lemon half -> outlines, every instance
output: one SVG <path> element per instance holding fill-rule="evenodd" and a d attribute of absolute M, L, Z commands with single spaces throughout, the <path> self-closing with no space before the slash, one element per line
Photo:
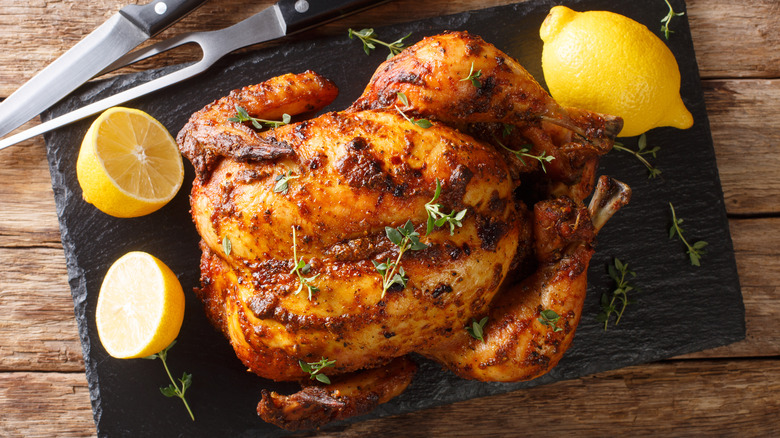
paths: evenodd
<path fill-rule="evenodd" d="M 154 212 L 169 202 L 177 193 L 183 182 L 184 171 L 181 155 L 174 139 L 161 123 L 145 112 L 135 109 L 114 107 L 101 114 L 91 125 L 81 145 L 77 163 L 77 176 L 85 200 L 107 214 L 118 217 L 136 217 Z"/>
<path fill-rule="evenodd" d="M 564 6 L 554 6 L 540 28 L 540 35 L 544 43 L 542 57 L 543 72 L 549 91 L 556 101 L 563 105 L 622 117 L 625 123 L 619 136 L 626 137 L 635 136 L 655 127 L 668 126 L 685 129 L 693 125 L 693 118 L 680 97 L 681 77 L 676 59 L 664 42 L 643 25 L 622 15 L 606 11 L 577 12 Z"/>
<path fill-rule="evenodd" d="M 182 287 L 175 274 L 161 261 L 148 253 L 136 251 L 127 253 L 112 264 L 103 281 L 99 294 L 96 311 L 96 322 L 99 339 L 106 350 L 111 356 L 124 359 L 145 357 L 159 352 L 172 343 L 178 335 L 183 321 L 185 304 L 185 298 Z"/>

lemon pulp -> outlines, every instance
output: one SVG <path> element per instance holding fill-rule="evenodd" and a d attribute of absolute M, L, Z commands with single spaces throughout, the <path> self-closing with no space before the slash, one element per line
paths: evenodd
<path fill-rule="evenodd" d="M 176 276 L 162 261 L 147 253 L 135 251 L 126 254 L 113 263 L 106 275 L 100 289 L 96 311 L 96 322 L 98 334 L 102 345 L 111 356 L 119 358 L 135 358 L 148 356 L 159 352 L 176 339 L 183 321 L 185 301 L 183 290 Z"/>
<path fill-rule="evenodd" d="M 151 116 L 139 110 L 127 108 L 116 107 L 108 110 L 99 116 L 90 127 L 82 143 L 77 163 L 77 176 L 85 200 L 107 214 L 118 217 L 136 217 L 151 213 L 165 205 L 176 195 L 183 181 L 183 168 L 182 159 L 175 141 L 162 124 Z"/>

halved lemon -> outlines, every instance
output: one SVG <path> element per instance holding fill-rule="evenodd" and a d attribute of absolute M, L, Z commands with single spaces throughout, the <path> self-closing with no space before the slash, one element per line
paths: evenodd
<path fill-rule="evenodd" d="M 178 335 L 184 318 L 185 299 L 182 287 L 176 276 L 162 261 L 145 252 L 136 251 L 125 254 L 111 265 L 103 281 L 99 294 L 96 311 L 96 322 L 98 334 L 102 345 L 111 356 L 124 359 L 145 357 L 159 352 L 172 343 Z"/>
<path fill-rule="evenodd" d="M 85 200 L 107 214 L 118 217 L 135 217 L 152 213 L 166 204 L 175 196 L 182 184 L 184 174 L 182 158 L 174 139 L 161 123 L 145 112 L 135 109 L 115 107 L 105 111 L 91 125 L 82 143 L 77 162 L 77 177 Z"/>

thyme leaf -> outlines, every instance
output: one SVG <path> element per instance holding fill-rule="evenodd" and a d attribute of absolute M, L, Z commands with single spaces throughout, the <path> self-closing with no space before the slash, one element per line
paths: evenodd
<path fill-rule="evenodd" d="M 289 182 L 294 179 L 300 178 L 301 175 L 294 175 L 291 170 L 285 173 L 277 175 L 275 178 L 276 183 L 273 190 L 276 194 L 277 193 L 287 194 L 289 187 Z"/>
<path fill-rule="evenodd" d="M 632 304 L 636 301 L 629 298 L 628 293 L 637 289 L 628 283 L 627 276 L 635 277 L 636 273 L 628 268 L 628 264 L 621 262 L 618 258 L 614 258 L 613 264 L 608 266 L 608 273 L 615 283 L 615 288 L 612 292 L 611 298 L 607 293 L 603 293 L 601 297 L 601 306 L 602 310 L 596 317 L 597 321 L 604 323 L 604 330 L 606 331 L 612 314 L 616 314 L 615 324 L 617 326 L 628 304 Z"/>
<path fill-rule="evenodd" d="M 420 234 L 415 231 L 413 223 L 409 220 L 402 226 L 396 228 L 386 227 L 385 230 L 388 239 L 399 248 L 398 255 L 394 262 L 389 259 L 382 263 L 372 261 L 375 268 L 382 277 L 382 291 L 381 298 L 383 298 L 390 287 L 397 284 L 401 286 L 401 289 L 405 288 L 408 280 L 404 271 L 400 264 L 401 259 L 406 251 L 410 250 L 415 251 L 426 249 L 428 245 L 419 241 Z"/>
<path fill-rule="evenodd" d="M 223 252 L 224 252 L 226 256 L 229 256 L 232 250 L 232 243 L 228 236 L 224 236 L 222 243 Z"/>
<path fill-rule="evenodd" d="M 303 258 L 297 259 L 297 246 L 295 225 L 292 227 L 293 233 L 293 260 L 294 266 L 290 273 L 291 274 L 295 273 L 297 276 L 299 281 L 299 285 L 295 293 L 296 296 L 302 291 L 305 286 L 308 292 L 308 300 L 311 301 L 313 293 L 319 292 L 319 288 L 313 285 L 312 283 L 320 274 L 308 277 L 304 277 L 310 272 L 311 268 L 310 264 L 305 262 Z"/>
<path fill-rule="evenodd" d="M 174 340 L 173 342 L 160 352 L 143 358 L 153 360 L 159 358 L 162 362 L 165 370 L 171 382 L 171 383 L 168 387 L 159 387 L 162 394 L 167 397 L 175 397 L 180 398 L 188 412 L 192 420 L 195 421 L 193 413 L 185 398 L 185 391 L 191 386 L 192 380 L 192 375 L 188 373 L 184 372 L 181 378 L 178 379 L 181 387 L 176 383 L 171 374 L 166 361 L 168 352 L 174 345 L 177 342 Z"/>
<path fill-rule="evenodd" d="M 481 69 L 474 73 L 474 63 L 472 62 L 468 76 L 466 78 L 460 79 L 461 82 L 468 80 L 472 82 L 473 86 L 477 88 L 481 88 L 482 84 L 479 80 L 482 74 Z"/>
<path fill-rule="evenodd" d="M 362 42 L 364 51 L 368 55 L 376 48 L 376 44 L 382 45 L 388 48 L 390 52 L 386 59 L 390 59 L 402 51 L 405 47 L 403 41 L 411 35 L 411 33 L 408 34 L 391 43 L 388 43 L 378 39 L 376 34 L 372 28 L 366 28 L 356 31 L 349 27 L 348 31 L 348 35 L 350 39 L 358 38 Z"/>
<path fill-rule="evenodd" d="M 325 384 L 330 384 L 331 382 L 329 378 L 321 371 L 325 368 L 334 366 L 336 362 L 335 360 L 329 360 L 324 357 L 322 357 L 320 361 L 314 362 L 306 362 L 302 360 L 299 360 L 299 365 L 302 370 L 310 375 L 310 379 L 315 380 L 315 379 Z"/>
<path fill-rule="evenodd" d="M 555 332 L 559 332 L 563 330 L 555 324 L 560 320 L 560 317 L 554 310 L 550 309 L 545 309 L 540 312 L 540 318 L 537 320 L 542 324 L 550 328 Z"/>
<path fill-rule="evenodd" d="M 245 108 L 238 105 L 235 106 L 236 112 L 233 117 L 228 118 L 229 121 L 238 123 L 251 122 L 252 126 L 257 129 L 260 130 L 264 129 L 268 127 L 275 128 L 284 125 L 289 124 L 291 120 L 291 115 L 284 113 L 281 121 L 277 121 L 261 119 L 250 116 Z"/>
<path fill-rule="evenodd" d="M 661 170 L 655 167 L 644 158 L 643 155 L 651 155 L 655 158 L 657 158 L 657 153 L 661 148 L 657 146 L 650 149 L 647 148 L 647 143 L 645 134 L 641 134 L 638 140 L 638 151 L 635 151 L 625 146 L 623 143 L 615 142 L 613 146 L 614 149 L 634 155 L 648 170 L 649 174 L 648 178 L 654 178 L 658 176 L 662 173 Z"/>
<path fill-rule="evenodd" d="M 441 184 L 437 177 L 435 193 L 432 199 L 424 205 L 428 215 L 427 222 L 426 235 L 428 235 L 436 228 L 442 227 L 443 225 L 448 224 L 450 228 L 450 235 L 454 234 L 455 227 L 462 227 L 462 221 L 467 212 L 467 208 L 457 212 L 453 211 L 447 215 L 440 210 L 445 207 L 441 204 L 435 203 L 441 195 Z"/>
<path fill-rule="evenodd" d="M 551 155 L 547 155 L 546 151 L 542 151 L 540 155 L 534 155 L 530 153 L 530 144 L 524 146 L 519 150 L 515 150 L 510 148 L 506 146 L 494 136 L 494 140 L 504 149 L 510 152 L 516 156 L 524 165 L 526 164 L 523 158 L 524 157 L 530 158 L 538 160 L 544 173 L 546 173 L 545 163 L 549 163 L 555 159 L 555 157 Z M 511 128 L 508 132 L 506 129 L 506 124 L 504 133 L 511 132 Z"/>
<path fill-rule="evenodd" d="M 424 129 L 431 128 L 432 124 L 429 120 L 425 119 L 419 119 L 411 118 L 405 114 L 404 110 L 410 108 L 409 102 L 407 96 L 402 92 L 396 92 L 399 99 L 404 105 L 404 109 L 399 108 L 396 104 L 394 107 L 402 117 L 411 123 Z"/>
<path fill-rule="evenodd" d="M 685 245 L 687 249 L 686 253 L 689 255 L 690 261 L 693 266 L 700 266 L 700 261 L 701 257 L 705 252 L 704 248 L 709 244 L 704 241 L 697 241 L 690 245 L 684 237 L 682 228 L 679 226 L 683 223 L 683 219 L 678 219 L 674 207 L 670 201 L 670 206 L 672 217 L 672 225 L 669 231 L 669 238 L 671 239 L 677 236 Z"/>
<path fill-rule="evenodd" d="M 686 13 L 682 12 L 676 13 L 673 9 L 669 1 L 670 0 L 664 0 L 669 9 L 667 14 L 661 21 L 662 25 L 660 30 L 663 32 L 666 39 L 669 40 L 670 34 L 674 32 L 669 29 L 669 25 L 673 17 L 683 16 Z"/>
<path fill-rule="evenodd" d="M 472 319 L 472 324 L 466 327 L 466 331 L 474 338 L 481 341 L 481 342 L 485 342 L 484 337 L 484 327 L 488 321 L 488 317 L 484 317 L 478 322 L 474 319 Z"/>

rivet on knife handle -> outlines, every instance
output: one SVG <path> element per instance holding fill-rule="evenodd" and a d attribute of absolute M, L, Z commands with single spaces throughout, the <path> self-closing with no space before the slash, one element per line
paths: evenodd
<path fill-rule="evenodd" d="M 282 0 L 276 3 L 287 26 L 287 34 L 300 31 L 310 27 L 340 18 L 341 16 L 353 13 L 365 8 L 371 7 L 384 2 L 388 0 L 331 0 L 327 1 L 317 0 Z"/>
<path fill-rule="evenodd" d="M 138 27 L 151 36 L 160 32 L 177 21 L 189 12 L 202 5 L 207 0 L 157 0 L 144 5 L 129 5 L 121 9 L 119 12 L 129 19 Z"/>

